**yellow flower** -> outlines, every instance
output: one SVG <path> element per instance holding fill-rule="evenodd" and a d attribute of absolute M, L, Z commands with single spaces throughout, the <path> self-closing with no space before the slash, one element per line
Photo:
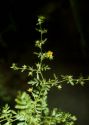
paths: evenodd
<path fill-rule="evenodd" d="M 46 54 L 46 57 L 50 59 L 53 59 L 53 52 L 52 51 L 48 51 Z"/>
<path fill-rule="evenodd" d="M 30 88 L 26 91 L 31 92 L 32 92 L 33 88 Z"/>

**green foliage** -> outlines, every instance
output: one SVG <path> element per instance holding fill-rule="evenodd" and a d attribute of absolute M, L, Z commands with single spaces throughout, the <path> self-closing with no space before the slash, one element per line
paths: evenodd
<path fill-rule="evenodd" d="M 28 81 L 29 86 L 28 90 L 25 91 L 27 92 L 19 92 L 16 99 L 15 100 L 16 104 L 15 107 L 15 111 L 10 109 L 11 108 L 7 105 L 5 105 L 1 111 L 0 118 L 0 125 L 11 125 L 15 123 L 15 124 L 20 125 L 54 125 L 58 124 L 69 125 L 74 125 L 75 120 L 76 122 L 76 117 L 70 114 L 71 113 L 66 113 L 60 110 L 61 109 L 54 108 L 51 112 L 48 106 L 47 99 L 48 93 L 53 86 L 57 87 L 60 90 L 62 87 L 63 83 L 66 83 L 72 85 L 79 84 L 83 85 L 85 80 L 89 80 L 89 78 L 85 79 L 84 80 L 81 76 L 79 79 L 74 79 L 73 76 L 67 76 L 69 75 L 63 76 L 61 76 L 61 78 L 60 82 L 55 74 L 53 75 L 53 79 L 46 79 L 44 76 L 44 72 L 47 72 L 45 71 L 50 70 L 50 66 L 46 65 L 44 60 L 48 59 L 51 60 L 53 59 L 53 52 L 49 50 L 48 52 L 43 52 L 43 45 L 47 42 L 47 38 L 43 39 L 43 35 L 48 31 L 42 27 L 42 24 L 44 24 L 45 19 L 43 16 L 39 16 L 38 19 L 37 25 L 37 29 L 36 29 L 40 34 L 40 40 L 35 41 L 35 47 L 39 48 L 38 49 L 38 51 L 33 53 L 38 57 L 38 62 L 32 67 L 25 65 L 21 66 L 23 67 L 18 67 L 14 62 L 11 67 L 11 68 L 18 71 L 19 70 L 22 72 L 27 71 L 28 75 L 28 77 L 32 77 L 31 80 Z"/>

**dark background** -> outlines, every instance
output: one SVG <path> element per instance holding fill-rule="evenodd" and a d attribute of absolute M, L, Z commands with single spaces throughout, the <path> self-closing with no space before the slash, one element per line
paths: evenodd
<path fill-rule="evenodd" d="M 11 100 L 16 96 L 17 91 L 21 88 L 22 90 L 25 89 L 26 77 L 18 73 L 14 73 L 10 68 L 11 64 L 14 62 L 18 64 L 27 64 L 32 65 L 35 60 L 33 54 L 34 49 L 35 51 L 34 45 L 34 41 L 38 38 L 37 34 L 35 30 L 35 26 L 37 19 L 37 15 L 42 15 L 46 17 L 47 21 L 47 26 L 48 32 L 47 36 L 48 38 L 48 42 L 46 45 L 46 49 L 54 51 L 54 61 L 51 62 L 52 68 L 52 72 L 55 72 L 58 76 L 61 74 L 72 74 L 77 77 L 82 74 L 86 78 L 89 74 L 89 21 L 88 16 L 89 8 L 87 0 L 57 0 L 59 1 L 51 0 L 44 0 L 42 1 L 38 0 L 26 1 L 28 0 L 23 1 L 17 0 L 4 0 L 0 2 L 0 92 L 1 104 L 6 101 L 10 100 L 10 96 L 12 95 Z M 51 109 L 56 106 L 62 109 L 63 111 L 70 112 L 78 117 L 78 125 L 84 125 L 89 124 L 89 91 L 89 83 L 87 82 L 84 87 L 78 86 L 73 87 L 64 85 L 62 92 L 59 92 L 54 88 L 50 91 L 49 96 L 49 105 Z"/>

